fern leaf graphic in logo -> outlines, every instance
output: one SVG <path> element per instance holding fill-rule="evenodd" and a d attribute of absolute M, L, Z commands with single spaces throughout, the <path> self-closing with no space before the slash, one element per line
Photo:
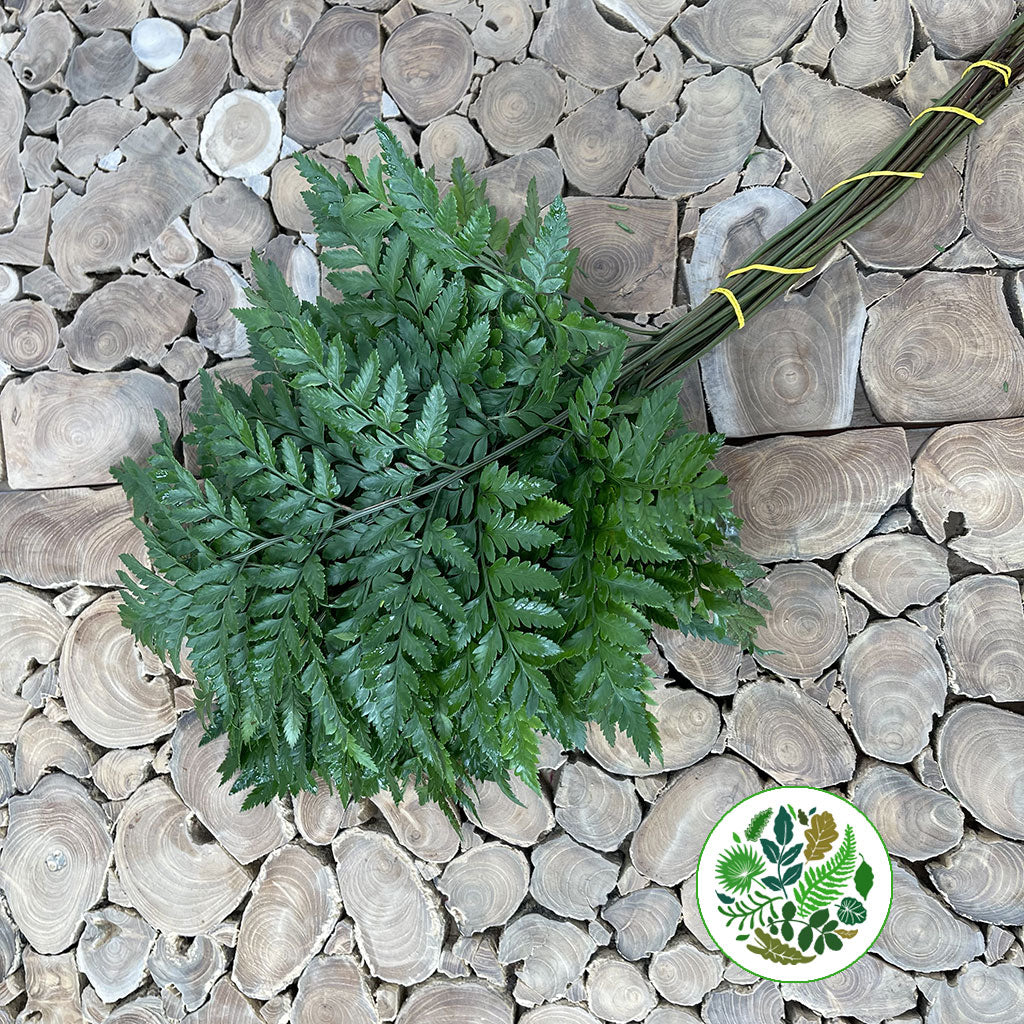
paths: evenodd
<path fill-rule="evenodd" d="M 856 845 L 852 826 L 847 825 L 843 842 L 836 854 L 819 867 L 808 868 L 795 892 L 795 898 L 801 914 L 826 907 L 837 899 L 853 874 L 856 860 Z"/>

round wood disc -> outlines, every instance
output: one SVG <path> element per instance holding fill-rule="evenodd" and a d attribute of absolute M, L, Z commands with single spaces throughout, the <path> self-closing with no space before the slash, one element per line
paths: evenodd
<path fill-rule="evenodd" d="M 219 98 L 204 119 L 199 150 L 203 160 L 212 171 L 222 177 L 242 178 L 265 172 L 279 155 L 282 133 L 280 113 L 272 101 L 264 94 L 252 90 L 240 89 Z"/>
<path fill-rule="evenodd" d="M 957 848 L 938 860 L 927 865 L 928 874 L 937 890 L 958 914 L 975 921 L 1007 926 L 1024 925 L 1024 846 L 995 836 L 989 833 L 968 831 Z"/>
<path fill-rule="evenodd" d="M 28 371 L 45 367 L 58 345 L 58 325 L 52 309 L 42 302 L 26 299 L 10 302 L 0 303 L 0 359 L 16 369 Z"/>
<path fill-rule="evenodd" d="M 484 136 L 493 149 L 504 154 L 522 153 L 542 145 L 550 136 L 562 112 L 565 100 L 565 86 L 555 71 L 542 60 L 528 59 L 520 64 L 503 64 L 484 78 L 479 96 L 469 110 L 479 125 Z"/>
<path fill-rule="evenodd" d="M 450 178 L 452 164 L 455 158 L 461 157 L 467 171 L 472 172 L 480 171 L 487 159 L 487 150 L 482 137 L 469 120 L 462 115 L 450 114 L 431 122 L 423 131 L 420 138 L 420 156 L 423 167 L 435 167 L 438 179 Z"/>

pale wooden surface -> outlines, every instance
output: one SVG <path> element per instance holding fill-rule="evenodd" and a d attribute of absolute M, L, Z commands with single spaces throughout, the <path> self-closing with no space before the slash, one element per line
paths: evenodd
<path fill-rule="evenodd" d="M 229 311 L 244 302 L 250 248 L 266 253 L 308 299 L 322 286 L 294 152 L 301 149 L 343 175 L 345 155 L 374 156 L 373 117 L 384 115 L 408 149 L 445 178 L 456 155 L 484 177 L 500 215 L 517 216 L 533 175 L 543 205 L 564 194 L 583 272 L 573 289 L 611 315 L 661 323 L 675 316 L 948 88 L 1023 4 L 1002 0 L 9 0 L 0 7 L 0 791 L 0 1020 L 152 1024 L 594 1024 L 625 1019 L 653 1024 L 1014 1023 L 1024 1002 L 1024 610 L 1020 591 L 1024 557 L 1024 184 L 1020 172 L 1024 96 L 1019 93 L 885 216 L 831 255 L 812 279 L 686 372 L 687 417 L 728 436 L 721 458 L 745 523 L 740 542 L 771 571 L 763 586 L 774 602 L 759 658 L 659 629 L 650 649 L 666 764 L 643 764 L 628 740 L 591 730 L 583 753 L 542 746 L 543 797 L 517 786 L 524 808 L 484 786 L 477 819 L 454 830 L 437 807 L 381 796 L 346 807 L 325 791 L 248 812 L 215 779 L 224 743 L 201 747 L 190 682 L 136 647 L 117 619 L 117 554 L 142 547 L 108 465 L 152 443 L 154 404 L 186 432 L 199 397 L 198 368 L 244 384 L 254 376 L 245 335 Z M 708 828 L 738 798 L 780 782 L 834 787 L 873 817 L 895 860 L 897 913 L 871 955 L 837 977 L 801 987 L 762 982 L 721 958 L 697 914 L 693 870 Z"/>

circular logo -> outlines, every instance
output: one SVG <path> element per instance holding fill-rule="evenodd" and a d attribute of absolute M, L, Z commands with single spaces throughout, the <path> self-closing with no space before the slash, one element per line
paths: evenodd
<path fill-rule="evenodd" d="M 838 973 L 858 960 L 874 943 L 888 917 L 892 894 L 892 869 L 888 854 L 876 828 L 856 806 L 841 798 L 812 787 L 788 786 L 767 790 L 741 801 L 720 819 L 705 842 L 698 862 L 696 895 L 702 919 L 711 937 L 727 957 L 752 974 L 780 982 L 810 982 Z"/>

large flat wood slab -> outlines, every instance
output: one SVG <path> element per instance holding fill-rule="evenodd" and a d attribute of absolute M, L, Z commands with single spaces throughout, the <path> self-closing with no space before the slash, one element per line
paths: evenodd
<path fill-rule="evenodd" d="M 927 534 L 939 544 L 946 538 L 947 523 L 952 537 L 947 544 L 953 551 L 995 573 L 1013 572 L 1024 568 L 1024 536 L 1019 527 L 1024 514 L 1024 418 L 954 425 L 936 431 L 926 442 L 915 459 L 912 505 Z"/>
<path fill-rule="evenodd" d="M 945 856 L 927 865 L 928 875 L 938 891 L 954 911 L 970 920 L 1007 926 L 1024 924 L 1024 845 L 997 837 L 991 833 L 968 831 L 960 845 Z"/>
<path fill-rule="evenodd" d="M 911 0 L 927 36 L 943 56 L 966 57 L 981 49 L 1006 28 L 1014 16 L 1015 10 L 1014 0 Z"/>
<path fill-rule="evenodd" d="M 270 90 L 281 88 L 284 84 L 288 66 L 299 51 L 323 10 L 323 0 L 243 0 L 231 40 L 233 52 L 240 69 L 250 80 L 256 88 Z"/>
<path fill-rule="evenodd" d="M 142 535 L 131 522 L 131 507 L 120 486 L 96 489 L 82 488 L 23 491 L 0 491 L 0 574 L 23 583 L 42 588 L 58 588 L 77 584 L 112 587 L 119 584 L 117 570 L 123 568 L 119 555 L 128 553 L 145 562 L 146 556 Z"/>
<path fill-rule="evenodd" d="M 715 462 L 727 475 L 734 498 L 734 507 L 744 522 L 740 536 L 743 549 L 760 561 L 824 558 L 840 553 L 865 537 L 886 510 L 894 504 L 913 482 L 905 434 L 900 428 L 853 430 L 823 438 L 779 437 L 723 449 Z"/>
<path fill-rule="evenodd" d="M 910 116 L 895 106 L 847 88 L 834 86 L 796 65 L 785 64 L 769 75 L 762 88 L 765 129 L 794 163 L 816 197 L 860 168 L 867 154 L 883 150 L 906 130 Z M 847 244 L 867 263 L 884 269 L 917 270 L 935 258 L 936 246 L 947 247 L 960 236 L 964 221 L 959 199 L 960 175 L 945 156 L 932 164 L 926 173 L 894 206 L 852 236 Z"/>
<path fill-rule="evenodd" d="M 0 393 L 0 426 L 3 430 L 9 486 L 16 488 L 39 488 L 107 484 L 115 482 L 109 468 L 126 456 L 141 461 L 159 438 L 159 427 L 153 408 L 162 410 L 173 436 L 180 434 L 180 415 L 177 388 L 160 378 L 137 369 L 119 373 L 74 374 L 43 371 L 26 378 L 9 382 Z"/>
<path fill-rule="evenodd" d="M 673 305 L 677 251 L 677 206 L 675 202 L 647 199 L 600 199 L 585 197 L 568 197 L 565 202 L 570 222 L 570 246 L 580 248 L 580 255 L 569 293 L 580 299 L 587 297 L 603 312 L 659 312 Z"/>

